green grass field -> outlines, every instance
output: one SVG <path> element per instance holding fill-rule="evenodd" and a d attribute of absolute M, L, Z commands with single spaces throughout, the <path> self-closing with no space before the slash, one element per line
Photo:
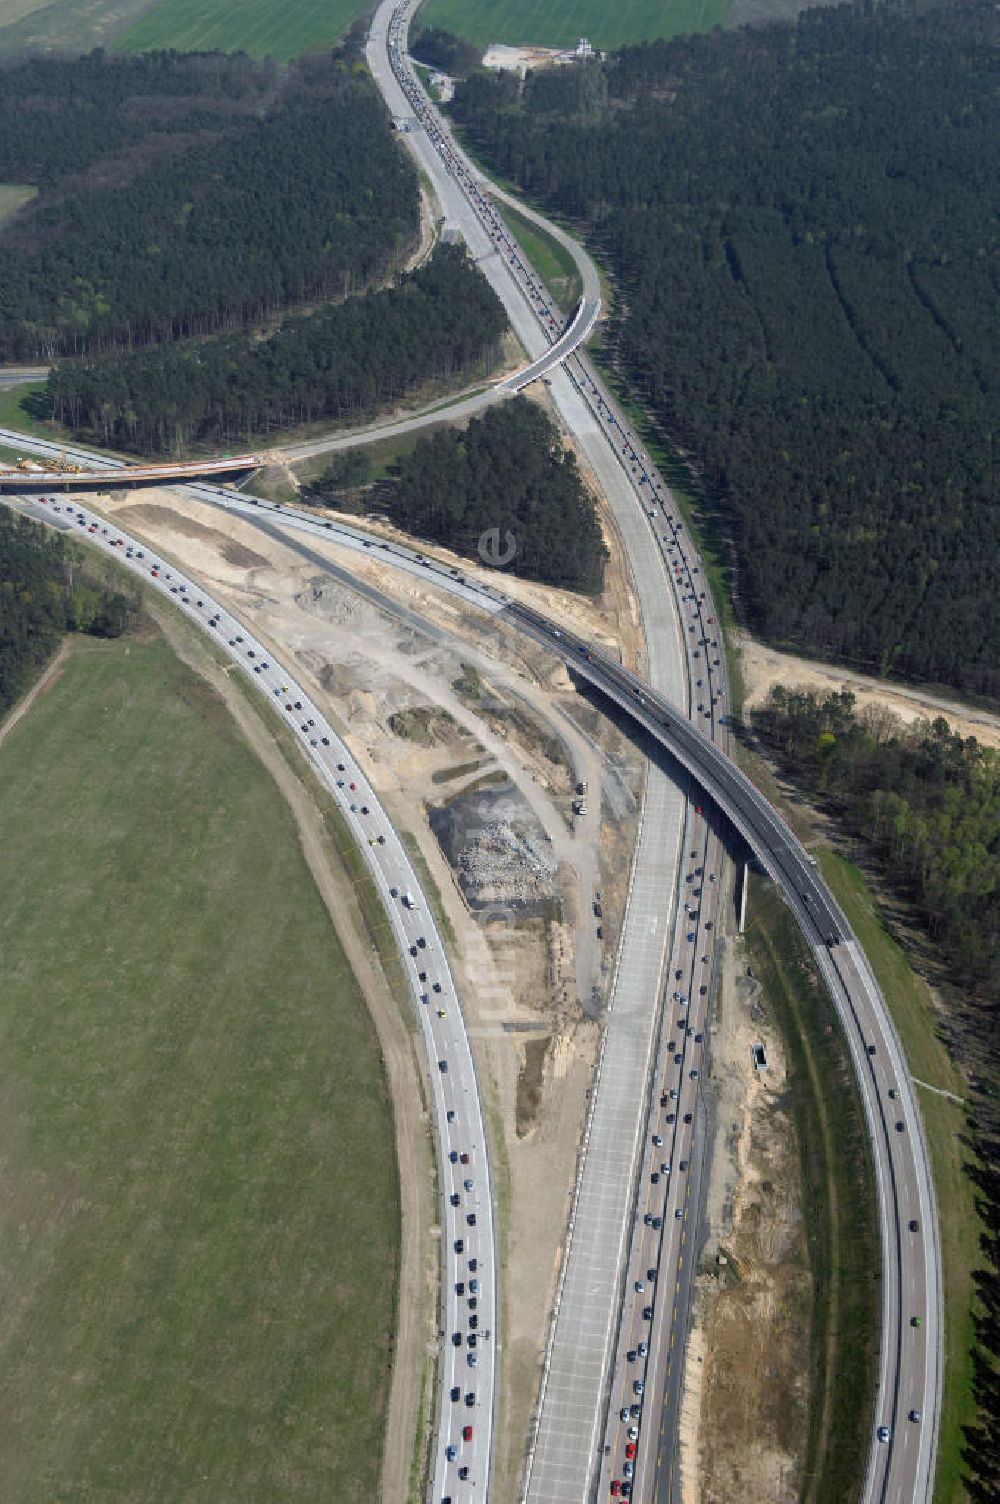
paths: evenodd
<path fill-rule="evenodd" d="M 857 1496 L 867 1455 L 870 1415 L 857 1398 L 874 1392 L 879 1315 L 878 1246 L 874 1178 L 862 1108 L 842 1032 L 831 1018 L 832 1006 L 789 910 L 768 881 L 752 877 L 746 945 L 784 1043 L 788 1068 L 784 1100 L 795 1122 L 799 1144 L 809 1261 L 814 1283 L 810 1345 L 809 1420 L 802 1498 L 809 1504 L 837 1504 Z"/>
<path fill-rule="evenodd" d="M 399 1207 L 392 1120 L 373 1027 L 306 866 L 286 806 L 214 694 L 159 640 L 75 641 L 63 674 L 0 746 L 0 871 L 3 875 L 0 1112 L 5 1214 L 0 1221 L 0 1493 L 19 1504 L 83 1501 L 185 1500 L 185 1504 L 270 1504 L 338 1497 L 345 1479 L 377 1474 L 390 1369 L 399 1240 Z"/>
<path fill-rule="evenodd" d="M 51 439 L 59 437 L 61 431 L 58 424 L 43 421 L 35 417 L 21 405 L 28 395 L 44 390 L 45 382 L 29 382 L 15 385 L 0 387 L 0 427 L 16 429 L 28 434 Z"/>
<path fill-rule="evenodd" d="M 37 196 L 38 191 L 36 187 L 21 185 L 0 183 L 0 224 L 12 216 L 26 203 Z"/>
<path fill-rule="evenodd" d="M 510 231 L 516 238 L 563 313 L 568 315 L 576 309 L 582 295 L 582 280 L 571 255 L 560 243 L 523 215 L 500 200 L 496 200 L 496 208 Z"/>
<path fill-rule="evenodd" d="M 368 0 L 289 0 L 278 6 L 267 0 L 162 0 L 114 40 L 116 50 L 149 50 L 159 48 L 175 48 L 183 51 L 202 50 L 245 51 L 256 58 L 268 55 L 284 62 L 311 48 L 332 43 L 368 8 Z"/>
<path fill-rule="evenodd" d="M 732 0 L 622 0 L 615 6 L 604 0 L 429 0 L 421 11 L 421 22 L 425 27 L 438 26 L 452 31 L 483 47 L 496 43 L 564 48 L 574 45 L 582 35 L 587 37 L 596 49 L 611 50 L 633 43 L 695 31 L 705 31 L 727 20 Z"/>
<path fill-rule="evenodd" d="M 936 1504 L 957 1504 L 966 1497 L 962 1481 L 963 1427 L 976 1419 L 971 1384 L 971 1273 L 980 1261 L 978 1242 L 981 1226 L 975 1210 L 972 1186 L 963 1168 L 968 1159 L 965 1111 L 958 1103 L 918 1086 L 916 1090 L 931 1154 L 940 1230 L 945 1304 L 945 1377 L 935 1496 Z M 873 967 L 898 1030 L 912 1077 L 962 1098 L 965 1090 L 964 1080 L 937 1031 L 928 988 L 912 970 L 902 949 L 885 928 L 863 875 L 855 866 L 829 851 L 819 851 L 822 870 L 846 912 Z"/>

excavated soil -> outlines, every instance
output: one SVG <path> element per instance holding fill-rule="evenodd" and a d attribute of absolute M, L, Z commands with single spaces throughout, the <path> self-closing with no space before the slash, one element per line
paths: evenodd
<path fill-rule="evenodd" d="M 398 619 L 243 519 L 216 511 L 178 491 L 100 499 L 99 507 L 201 579 L 298 673 L 350 746 L 435 887 L 479 1068 L 493 1146 L 503 1243 L 504 1369 L 498 1435 L 496 1498 L 513 1501 L 541 1357 L 590 1081 L 633 845 L 643 762 L 612 724 L 575 693 L 564 669 L 543 651 L 424 582 L 320 538 L 309 546 L 428 624 Z M 518 812 L 513 839 L 528 840 L 544 858 L 544 890 L 520 912 L 511 892 L 498 890 L 485 907 L 467 901 L 459 876 L 432 830 L 430 811 L 466 797 L 488 807 L 499 789 L 508 789 Z M 636 620 L 626 585 L 619 582 L 597 601 L 504 579 L 512 592 L 636 658 Z M 414 1436 L 423 1356 L 407 1376 L 400 1423 Z M 435 1310 L 425 1308 L 422 1353 L 434 1352 Z M 581 779 L 590 785 L 587 813 L 574 815 L 574 788 Z M 593 914 L 596 894 L 604 901 L 602 921 Z"/>
<path fill-rule="evenodd" d="M 684 1504 L 729 1504 L 738 1497 L 759 1504 L 794 1504 L 800 1495 L 808 1416 L 808 1363 L 812 1281 L 807 1261 L 797 1135 L 783 1103 L 785 1065 L 780 1036 L 769 1024 L 766 1003 L 747 971 L 744 946 L 738 939 L 725 942 L 718 1001 L 711 1028 L 712 1079 L 717 1101 L 716 1138 L 707 1193 L 708 1238 L 696 1284 L 695 1315 L 688 1350 L 680 1436 Z M 752 1063 L 752 1045 L 764 1043 L 768 1069 L 759 1072 Z"/>

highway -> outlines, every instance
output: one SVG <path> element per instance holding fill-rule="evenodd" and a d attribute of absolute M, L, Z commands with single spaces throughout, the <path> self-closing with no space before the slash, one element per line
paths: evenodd
<path fill-rule="evenodd" d="M 815 956 L 840 1015 L 857 1074 L 872 1141 L 883 1238 L 883 1344 L 873 1426 L 889 1426 L 890 1440 L 873 1446 L 864 1498 L 898 1504 L 929 1497 L 932 1485 L 936 1414 L 939 1403 L 940 1304 L 936 1218 L 920 1119 L 899 1043 L 865 958 L 816 866 L 780 817 L 731 759 L 683 713 L 641 679 L 536 611 L 506 597 L 491 584 L 400 545 L 365 537 L 364 532 L 281 508 L 284 524 L 321 532 L 360 550 L 378 548 L 382 559 L 419 573 L 467 600 L 480 599 L 499 624 L 513 624 L 562 658 L 572 671 L 620 706 L 670 753 L 740 833 L 785 896 Z M 701 945 L 713 903 L 700 906 L 698 930 L 687 930 L 675 961 L 684 974 L 690 1006 L 677 1082 L 680 1106 L 657 1099 L 649 1133 L 669 1134 L 668 1112 L 679 1113 L 676 1163 L 690 1151 L 696 1126 L 682 1123 L 686 1110 L 695 1114 L 697 1090 L 689 1073 L 698 1069 L 695 1034 L 704 1032 L 711 963 Z M 667 1176 L 667 1199 L 660 1216 L 683 1226 L 668 1229 L 656 1262 L 669 1275 L 689 1232 L 689 1195 L 679 1172 Z M 711 890 L 720 848 L 709 841 L 699 887 Z M 647 1430 L 645 1464 L 652 1470 L 655 1428 Z M 654 1481 L 637 1474 L 637 1485 L 652 1494 Z M 666 1014 L 666 1032 L 679 1032 L 680 1023 Z M 686 858 L 690 876 L 696 876 L 694 858 Z M 665 1072 L 659 1084 L 669 1092 L 669 1076 Z M 674 1290 L 676 1275 L 660 1286 Z M 255 508 L 244 500 L 239 510 Z"/>
<path fill-rule="evenodd" d="M 44 380 L 48 374 L 48 367 L 0 366 L 0 387 L 5 388 L 36 381 Z"/>
<path fill-rule="evenodd" d="M 882 1248 L 882 1321 L 879 1380 L 873 1411 L 873 1438 L 863 1496 L 864 1500 L 926 1500 L 932 1492 L 940 1402 L 942 1351 L 940 1254 L 933 1192 L 921 1120 L 897 1036 L 864 955 L 811 862 L 779 817 L 714 742 L 664 698 L 581 644 L 575 665 L 565 649 L 565 638 L 550 622 L 520 621 L 644 725 L 693 774 L 741 833 L 786 897 L 812 949 L 844 1026 L 861 1091 L 875 1163 Z M 659 500 L 669 495 L 633 436 L 629 435 L 583 356 L 567 361 L 566 373 L 606 432 L 610 420 L 628 463 Z M 485 202 L 483 179 L 462 156 L 411 74 L 406 92 L 445 163 L 474 206 Z M 711 609 L 711 597 L 691 544 L 678 543 L 677 594 Z M 390 15 L 385 41 L 395 77 L 406 85 L 403 44 L 411 2 L 393 11 L 385 4 L 378 15 Z M 695 668 L 690 682 L 706 679 L 708 709 L 690 707 L 692 716 L 704 716 L 717 735 L 714 707 L 719 688 Z M 708 660 L 704 611 L 690 624 Z M 647 1476 L 637 1478 L 634 1497 L 650 1496 L 655 1485 L 649 1475 L 646 1446 Z M 518 268 L 523 258 L 512 248 L 511 260 Z"/>
<path fill-rule="evenodd" d="M 864 1495 L 865 1500 L 927 1499 L 932 1482 L 941 1379 L 940 1271 L 936 1221 L 919 1116 L 897 1040 L 867 965 L 839 910 L 794 837 L 726 756 L 722 705 L 725 693 L 722 656 L 708 629 L 714 627 L 711 598 L 693 547 L 667 512 L 668 492 L 583 358 L 574 353 L 567 363 L 572 392 L 560 391 L 563 374 L 556 372 L 553 395 L 588 455 L 597 447 L 598 474 L 610 443 L 645 506 L 616 514 L 639 585 L 662 577 L 659 554 L 667 558 L 684 629 L 692 704 L 675 678 L 669 695 L 660 690 L 662 673 L 653 656 L 672 635 L 669 622 L 646 623 L 653 688 L 569 636 L 537 613 L 527 613 L 468 571 L 456 580 L 432 559 L 333 525 L 338 541 L 357 548 L 383 547 L 388 563 L 435 574 L 439 583 L 495 608 L 502 601 L 502 616 L 558 653 L 576 673 L 622 707 L 688 770 L 742 834 L 785 894 L 810 944 L 842 1018 L 856 1067 L 873 1146 L 880 1205 L 884 1273 L 880 1379 L 873 1415 L 873 1441 Z M 450 161 L 462 186 L 455 216 L 478 242 L 483 270 L 503 284 L 519 310 L 519 334 L 525 329 L 525 311 L 535 323 L 522 338 L 529 352 L 537 348 L 537 325 L 549 318 L 548 347 L 559 337 L 559 325 L 543 301 L 545 289 L 526 290 L 518 279 L 525 271 L 523 259 L 509 240 L 504 260 L 481 248 L 491 242 L 488 206 L 477 176 L 465 171 L 446 136 L 423 163 L 438 184 L 440 160 Z M 634 1207 L 636 1238 L 627 1238 L 615 1256 L 629 1251 L 632 1269 L 641 1266 L 651 1245 L 643 1208 L 653 1215 L 648 1151 L 671 1110 L 655 1090 L 650 1101 L 641 1180 L 644 1199 Z M 685 1192 L 680 1224 L 659 1240 L 658 1289 L 676 1289 L 675 1273 L 682 1270 L 692 1208 Z M 652 1454 L 659 1426 L 641 1424 L 632 1497 L 651 1497 L 656 1487 Z M 685 833 L 684 852 L 701 851 L 704 872 L 713 870 L 705 820 Z M 619 1335 L 627 1346 L 648 1302 L 625 1298 Z M 681 1071 L 697 1070 L 697 1003 L 682 1050 Z M 701 943 L 712 908 L 701 904 L 696 917 L 691 956 L 712 955 Z M 653 1297 L 654 1327 L 666 1327 L 668 1346 L 685 1335 L 672 1329 L 664 1301 Z M 434 115 L 428 110 L 430 129 L 407 138 L 412 145 L 433 146 Z M 597 1455 L 583 1459 L 587 1497 L 599 1469 Z M 650 1343 L 653 1368 L 643 1386 L 652 1394 L 660 1382 L 655 1346 Z M 622 1177 L 636 1184 L 641 1160 L 626 1155 Z M 283 510 L 285 526 L 330 527 Z M 668 1182 L 669 1206 L 676 1213 L 682 1182 L 675 1176 Z M 656 1073 L 662 1086 L 667 1036 L 660 1034 Z M 651 1045 L 638 1040 L 632 1056 L 640 1064 L 651 1055 Z M 612 1442 L 620 1459 L 625 1445 L 612 1431 L 619 1411 L 609 1410 Z M 652 944 L 641 972 L 647 987 L 655 965 Z M 677 894 L 661 891 L 660 924 Z M 890 1426 L 889 1442 L 874 1442 L 875 1424 Z M 692 1135 L 697 1128 L 697 1087 L 692 1087 L 693 1114 Z M 558 1497 L 581 1498 L 568 1481 Z M 536 1481 L 534 1497 L 557 1497 Z M 636 1080 L 646 1083 L 646 1070 L 632 1073 L 632 1098 Z M 640 589 L 645 619 L 651 589 Z M 252 505 L 222 492 L 237 509 Z M 569 1422 L 559 1416 L 549 1429 L 555 1433 Z M 905 1419 L 912 1409 L 923 1412 L 919 1423 Z M 599 1394 L 603 1378 L 589 1379 L 592 1391 Z M 623 1371 L 618 1368 L 610 1378 L 620 1386 Z M 682 1111 L 678 1143 L 685 1146 Z M 662 928 L 656 942 L 661 949 L 667 933 Z M 605 1183 L 598 1191 L 606 1199 L 611 1188 Z M 602 1068 L 600 1097 L 608 1084 Z M 642 917 L 657 923 L 646 905 Z M 612 1382 L 607 1383 L 604 1401 L 611 1399 Z M 723 744 L 716 747 L 702 725 Z M 678 905 L 681 927 L 688 917 Z M 566 1450 L 580 1450 L 572 1439 Z"/>
<path fill-rule="evenodd" d="M 652 1067 L 671 929 L 683 920 L 675 895 L 682 843 L 705 841 L 707 831 L 674 778 L 653 761 L 648 764 L 641 818 L 586 1125 L 526 1464 L 526 1497 L 550 1504 L 575 1504 L 590 1493 L 597 1449 L 607 1410 L 607 1380 L 621 1312 L 621 1283 L 631 1231 L 633 1188 L 642 1151 L 643 1100 Z M 575 354 L 548 378 L 551 398 L 606 495 L 628 559 L 641 615 L 649 680 L 678 704 L 689 703 L 694 657 L 686 642 L 674 560 L 669 559 L 649 475 L 643 473 L 612 408 L 584 368 L 574 372 Z M 499 252 L 478 263 L 502 298 L 511 272 L 520 288 L 521 302 L 504 301 L 523 341 L 553 338 L 551 297 L 507 230 L 492 200 L 503 197 L 469 163 L 407 69 L 403 40 L 406 11 L 383 8 L 389 62 L 372 46 L 368 57 L 388 101 L 401 85 L 422 128 L 406 137 L 413 146 L 430 141 L 437 157 L 421 157 L 443 202 L 460 186 L 474 230 L 481 224 Z M 563 232 L 519 204 L 519 211 L 563 244 L 579 268 L 584 304 L 598 305 L 600 279 L 592 259 Z M 524 333 L 523 309 L 533 313 L 537 328 Z"/>
<path fill-rule="evenodd" d="M 147 588 L 160 593 L 213 640 L 216 650 L 226 655 L 283 720 L 322 783 L 330 791 L 373 876 L 399 947 L 426 1049 L 429 1096 L 436 1118 L 441 1199 L 442 1263 L 440 1379 L 442 1422 L 437 1429 L 431 1476 L 434 1499 L 452 1498 L 456 1503 L 488 1497 L 494 1409 L 497 1291 L 491 1175 L 479 1088 L 460 1003 L 434 916 L 408 855 L 366 777 L 308 692 L 252 631 L 189 576 L 103 516 L 61 497 L 35 498 L 3 497 L 8 504 L 65 532 L 73 532 L 115 560 Z"/>
<path fill-rule="evenodd" d="M 617 704 L 683 766 L 741 834 L 785 896 L 813 952 L 841 1018 L 858 1079 L 872 1143 L 883 1241 L 882 1324 L 879 1382 L 872 1413 L 872 1425 L 889 1427 L 889 1441 L 873 1445 L 863 1498 L 897 1504 L 930 1497 L 941 1380 L 940 1270 L 936 1218 L 920 1117 L 897 1036 L 864 955 L 817 868 L 782 819 L 736 765 L 688 716 L 639 677 L 540 613 L 518 603 L 472 571 L 456 570 L 417 550 L 366 535 L 364 530 L 273 504 L 256 502 L 220 488 L 200 485 L 191 489 L 205 500 L 245 514 L 279 514 L 283 524 L 319 534 L 360 551 L 378 549 L 380 557 L 483 606 L 499 622 L 514 625 L 558 655 L 574 673 Z M 921 1421 L 907 1419 L 918 1410 Z"/>

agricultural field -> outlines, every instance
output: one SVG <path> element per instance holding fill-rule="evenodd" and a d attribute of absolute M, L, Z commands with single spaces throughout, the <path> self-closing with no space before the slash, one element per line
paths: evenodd
<path fill-rule="evenodd" d="M 74 639 L 60 675 L 0 744 L 0 864 L 5 894 L 0 930 L 4 983 L 0 996 L 0 1144 L 6 1209 L 0 1227 L 0 1468 L 3 1498 L 29 1504 L 66 1500 L 184 1500 L 186 1504 L 314 1504 L 346 1477 L 376 1476 L 383 1438 L 398 1273 L 399 1199 L 391 1113 L 374 1029 L 301 853 L 285 804 L 216 696 L 150 630 L 112 643 Z"/>
<path fill-rule="evenodd" d="M 244 51 L 257 58 L 269 55 L 284 62 L 309 49 L 335 42 L 367 8 L 366 0 L 288 0 L 277 7 L 269 0 L 161 0 L 114 40 L 118 50 L 147 50 L 172 47 L 180 51 L 211 50 Z"/>
<path fill-rule="evenodd" d="M 562 48 L 574 45 L 584 35 L 599 50 L 613 50 L 628 44 L 695 31 L 706 31 L 727 21 L 732 0 L 622 0 L 615 6 L 605 0 L 429 0 L 419 13 L 422 25 L 445 28 L 485 48 L 492 43 Z"/>

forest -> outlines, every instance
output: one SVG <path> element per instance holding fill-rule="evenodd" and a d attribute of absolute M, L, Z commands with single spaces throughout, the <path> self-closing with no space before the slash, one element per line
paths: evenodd
<path fill-rule="evenodd" d="M 24 694 L 52 656 L 65 632 L 76 631 L 103 637 L 116 637 L 126 630 L 136 614 L 137 603 L 125 595 L 94 582 L 76 548 L 61 536 L 0 506 L 0 716 Z"/>
<path fill-rule="evenodd" d="M 449 31 L 435 27 L 421 27 L 415 31 L 411 28 L 409 53 L 417 60 L 452 77 L 465 77 L 481 63 L 481 49 Z"/>
<path fill-rule="evenodd" d="M 833 692 L 820 699 L 812 692 L 787 690 L 779 684 L 752 717 L 753 728 L 799 782 L 835 810 L 842 822 L 871 852 L 896 888 L 919 914 L 959 986 L 981 995 L 984 1008 L 995 1009 L 1000 990 L 1000 757 L 994 750 L 954 734 L 943 717 L 906 726 L 888 711 L 871 708 L 858 715 L 851 692 Z"/>
<path fill-rule="evenodd" d="M 459 246 L 441 244 L 427 263 L 389 288 L 345 300 L 305 316 L 290 318 L 265 339 L 248 332 L 148 347 L 123 355 L 109 354 L 61 362 L 49 374 L 41 412 L 106 445 L 148 453 L 176 453 L 196 444 L 243 444 L 281 430 L 324 419 L 340 422 L 361 419 L 429 380 L 489 369 L 498 360 L 507 317 L 496 295 Z"/>
<path fill-rule="evenodd" d="M 750 629 L 773 643 L 848 662 L 868 670 L 1000 695 L 1000 581 L 997 518 L 1000 370 L 1000 93 L 996 87 L 1000 13 L 986 0 L 966 0 L 927 11 L 899 3 L 808 10 L 796 23 L 684 38 L 626 49 L 602 62 L 527 76 L 475 74 L 457 88 L 452 112 L 478 152 L 537 201 L 579 224 L 614 277 L 617 307 L 608 332 L 610 356 L 642 395 L 660 431 L 697 475 L 710 521 L 732 544 L 734 601 Z"/>
<path fill-rule="evenodd" d="M 984 1228 L 980 1243 L 985 1264 L 974 1273 L 979 1307 L 974 1309 L 973 1388 L 978 1415 L 976 1423 L 966 1428 L 965 1485 L 974 1504 L 996 1504 L 1000 1461 L 1000 1064 L 997 1059 L 996 1032 L 1000 991 L 1000 754 L 952 731 L 943 718 L 906 725 L 881 706 L 857 712 L 850 692 L 817 695 L 776 686 L 752 718 L 754 730 L 792 775 L 835 814 L 925 926 L 945 964 L 952 991 L 948 1010 L 952 1034 L 962 1039 L 976 1108 L 970 1127 L 970 1174 Z"/>
<path fill-rule="evenodd" d="M 0 228 L 0 360 L 48 360 L 60 354 L 90 354 L 262 324 L 288 308 L 341 297 L 387 278 L 415 241 L 419 222 L 417 176 L 389 131 L 384 105 L 368 76 L 333 55 L 306 57 L 280 76 L 272 62 L 257 64 L 242 55 L 160 53 L 112 57 L 96 52 L 75 61 L 39 58 L 0 67 L 0 183 L 37 185 L 41 193 Z"/>
<path fill-rule="evenodd" d="M 574 455 L 564 449 L 557 429 L 539 406 L 519 396 L 472 419 L 464 430 L 449 427 L 420 440 L 411 452 L 397 459 L 389 476 L 364 490 L 363 504 L 385 513 L 401 529 L 475 560 L 484 560 L 478 546 L 484 534 L 496 528 L 501 551 L 512 534 L 515 552 L 503 567 L 512 574 L 592 595 L 601 591 L 607 554 L 593 502 L 580 477 Z M 336 457 L 324 476 L 310 486 L 304 500 L 342 504 L 345 494 L 357 504 L 368 466 L 348 454 Z"/>
<path fill-rule="evenodd" d="M 997 1504 L 1000 1473 L 1000 1118 L 996 1106 L 995 1082 L 991 1110 L 982 1112 L 973 1125 L 979 1158 L 969 1171 L 977 1192 L 976 1205 L 984 1226 L 980 1241 L 983 1263 L 974 1276 L 979 1305 L 974 1314 L 973 1382 L 978 1414 L 976 1424 L 968 1428 L 965 1458 L 970 1473 L 965 1480 L 971 1504 Z"/>

